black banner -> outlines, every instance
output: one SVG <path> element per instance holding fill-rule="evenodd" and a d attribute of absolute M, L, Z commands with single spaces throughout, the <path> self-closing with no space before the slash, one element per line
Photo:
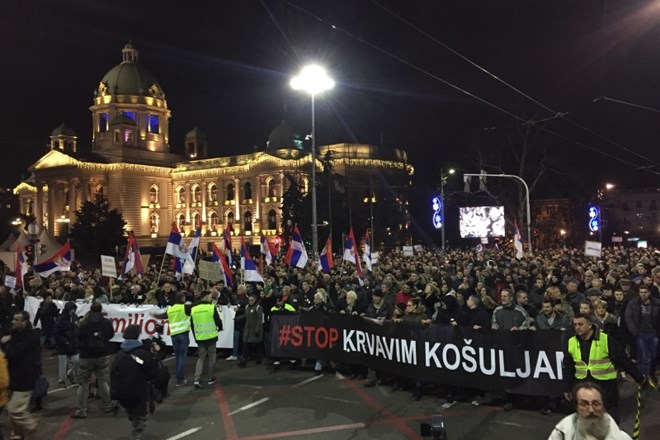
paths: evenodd
<path fill-rule="evenodd" d="M 519 394 L 550 396 L 562 395 L 567 383 L 562 370 L 563 351 L 572 333 L 556 331 L 486 331 L 469 328 L 437 325 L 423 326 L 404 323 L 382 322 L 338 314 L 307 313 L 303 314 L 276 314 L 271 317 L 271 334 L 270 353 L 272 357 L 330 360 L 341 363 L 365 365 L 375 370 L 387 372 L 423 382 L 442 383 L 495 391 L 504 391 Z"/>

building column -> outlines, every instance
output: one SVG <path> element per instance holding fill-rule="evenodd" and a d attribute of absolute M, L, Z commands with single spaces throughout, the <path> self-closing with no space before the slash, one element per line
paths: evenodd
<path fill-rule="evenodd" d="M 71 179 L 69 183 L 69 190 L 67 203 L 69 207 L 68 214 L 68 218 L 71 225 L 75 222 L 75 213 L 77 209 L 76 204 L 76 187 L 77 179 Z"/>
<path fill-rule="evenodd" d="M 37 224 L 41 227 L 43 226 L 43 206 L 44 200 L 43 187 L 43 183 L 39 182 L 36 182 L 37 189 L 36 192 L 36 202 L 34 206 L 34 213 Z"/>
<path fill-rule="evenodd" d="M 256 196 L 255 201 L 256 199 L 254 218 L 258 220 L 259 232 L 262 228 L 261 210 L 262 196 L 261 198 L 262 192 L 262 176 L 257 176 Z M 254 228 L 254 221 L 253 223 L 253 230 Z"/>
<path fill-rule="evenodd" d="M 90 194 L 89 181 L 86 179 L 82 179 L 81 182 L 81 203 L 84 203 L 90 201 Z"/>
<path fill-rule="evenodd" d="M 235 217 L 235 224 L 239 221 L 241 217 L 240 208 L 240 194 L 241 190 L 240 185 L 240 181 L 238 178 L 234 178 L 234 195 Z"/>
<path fill-rule="evenodd" d="M 190 192 L 191 190 L 191 186 L 189 182 L 186 182 L 184 185 L 186 197 L 185 196 L 186 214 L 186 222 L 190 223 L 190 212 L 191 196 Z"/>
<path fill-rule="evenodd" d="M 48 184 L 48 193 L 46 210 L 48 213 L 47 228 L 50 234 L 53 235 L 55 234 L 55 220 L 57 216 L 55 211 L 56 201 L 56 182 L 52 182 Z"/>
<path fill-rule="evenodd" d="M 207 203 L 207 188 L 208 186 L 206 182 L 202 182 L 200 185 L 201 190 L 202 194 L 202 198 L 201 219 L 203 223 L 206 223 L 207 219 L 207 211 L 206 207 Z"/>

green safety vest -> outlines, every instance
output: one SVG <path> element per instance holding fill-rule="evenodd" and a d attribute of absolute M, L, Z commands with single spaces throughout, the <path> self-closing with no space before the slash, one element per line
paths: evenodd
<path fill-rule="evenodd" d="M 197 341 L 202 341 L 217 338 L 218 334 L 217 328 L 214 317 L 215 310 L 215 306 L 211 304 L 199 304 L 192 308 L 191 313 L 191 317 L 193 325 L 194 336 Z"/>
<path fill-rule="evenodd" d="M 568 342 L 568 351 L 575 363 L 575 375 L 576 379 L 586 379 L 588 371 L 595 380 L 612 380 L 617 378 L 617 370 L 609 358 L 608 343 L 608 335 L 600 331 L 598 338 L 592 340 L 590 349 L 589 364 L 587 364 L 582 360 L 580 346 L 577 336 L 571 337 Z"/>
<path fill-rule="evenodd" d="M 190 318 L 185 312 L 185 306 L 182 304 L 176 304 L 167 308 L 167 314 L 169 323 L 170 335 L 172 336 L 183 333 L 186 333 L 190 331 Z"/>
<path fill-rule="evenodd" d="M 296 311 L 294 307 L 291 305 L 285 302 L 284 307 L 281 311 L 276 305 L 271 308 L 271 312 L 287 311 L 288 312 L 294 312 Z"/>

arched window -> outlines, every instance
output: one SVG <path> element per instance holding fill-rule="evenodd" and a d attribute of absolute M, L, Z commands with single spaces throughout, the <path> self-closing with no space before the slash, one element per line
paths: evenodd
<path fill-rule="evenodd" d="M 209 183 L 207 186 L 207 196 L 208 202 L 213 202 L 217 201 L 217 185 L 214 183 Z"/>
<path fill-rule="evenodd" d="M 268 196 L 269 198 L 276 197 L 277 195 L 277 183 L 275 179 L 271 179 L 268 183 Z"/>
<path fill-rule="evenodd" d="M 235 184 L 231 183 L 227 185 L 227 189 L 226 200 L 229 201 L 234 200 L 234 185 Z"/>
<path fill-rule="evenodd" d="M 302 195 L 306 195 L 307 194 L 309 187 L 308 189 L 309 182 L 307 178 L 301 176 L 299 180 L 299 188 L 300 192 Z"/>
<path fill-rule="evenodd" d="M 149 189 L 149 203 L 150 203 L 154 204 L 159 203 L 159 188 L 156 184 L 152 184 Z"/>
<path fill-rule="evenodd" d="M 276 211 L 272 209 L 268 212 L 268 228 L 266 229 L 273 230 L 277 229 L 277 218 Z"/>
<path fill-rule="evenodd" d="M 192 187 L 191 193 L 192 191 L 193 201 L 196 203 L 200 203 L 202 200 L 202 191 L 200 185 L 196 184 Z"/>
<path fill-rule="evenodd" d="M 185 204 L 186 191 L 184 186 L 180 186 L 175 189 L 176 198 L 176 203 L 179 204 Z"/>
<path fill-rule="evenodd" d="M 243 199 L 246 200 L 252 199 L 252 189 L 251 184 L 250 182 L 246 182 L 244 186 L 244 195 Z"/>
<path fill-rule="evenodd" d="M 252 232 L 252 215 L 251 211 L 246 211 L 243 218 L 244 222 L 244 231 L 248 232 L 248 231 Z"/>
<path fill-rule="evenodd" d="M 179 231 L 183 231 L 185 224 L 185 218 L 186 218 L 184 213 L 179 213 L 178 215 L 177 213 L 176 219 L 177 229 L 178 227 Z"/>
<path fill-rule="evenodd" d="M 196 230 L 198 226 L 201 226 L 201 214 L 197 211 L 195 211 L 192 215 L 192 229 L 195 230 Z"/>
<path fill-rule="evenodd" d="M 231 211 L 230 210 L 227 214 L 227 224 L 229 229 L 232 230 L 233 230 L 234 219 L 235 217 L 234 213 Z"/>
<path fill-rule="evenodd" d="M 207 213 L 208 228 L 212 231 L 215 231 L 218 224 L 219 217 L 215 210 L 212 210 Z"/>
<path fill-rule="evenodd" d="M 157 213 L 153 212 L 154 213 L 151 213 L 149 217 L 150 227 L 150 231 L 153 235 L 153 233 L 158 233 L 159 229 L 159 216 Z"/>

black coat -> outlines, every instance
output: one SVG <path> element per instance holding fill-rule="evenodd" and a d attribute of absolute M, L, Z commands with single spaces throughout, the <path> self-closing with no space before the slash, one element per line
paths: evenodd
<path fill-rule="evenodd" d="M 56 320 L 59 314 L 59 310 L 56 304 L 52 302 L 48 303 L 44 301 L 40 306 L 36 313 L 33 323 L 36 326 L 39 321 L 41 321 L 41 326 L 43 336 L 51 336 L 53 332 Z"/>
<path fill-rule="evenodd" d="M 32 328 L 27 328 L 20 331 L 12 330 L 11 335 L 11 340 L 2 345 L 7 360 L 10 379 L 9 390 L 16 391 L 30 391 L 34 389 L 35 383 L 41 372 L 40 345 L 39 338 Z"/>
<path fill-rule="evenodd" d="M 106 356 L 110 354 L 110 345 L 109 341 L 113 338 L 115 333 L 111 321 L 103 316 L 100 312 L 94 313 L 90 312 L 88 316 L 81 322 L 79 329 L 80 358 L 94 358 Z M 96 333 L 99 334 L 105 342 L 105 347 L 102 353 L 94 352 L 89 346 L 92 335 Z"/>
<path fill-rule="evenodd" d="M 53 331 L 53 336 L 55 339 L 55 345 L 58 355 L 64 355 L 71 356 L 77 354 L 79 350 L 78 319 L 75 314 L 62 314 L 57 318 Z"/>

